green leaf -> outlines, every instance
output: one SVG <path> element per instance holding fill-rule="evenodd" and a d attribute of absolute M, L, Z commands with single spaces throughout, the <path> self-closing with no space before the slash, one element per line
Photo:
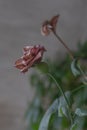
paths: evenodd
<path fill-rule="evenodd" d="M 65 109 L 63 110 L 63 107 L 59 107 L 61 108 L 58 108 L 58 115 L 59 117 L 63 117 L 64 113 L 63 115 L 63 111 L 65 113 Z"/>
<path fill-rule="evenodd" d="M 66 101 L 62 95 L 59 99 L 58 110 L 58 116 L 61 117 L 66 116 L 68 119 L 69 114 L 68 116 L 68 107 Z M 68 90 L 65 94 L 66 97 L 69 101 L 70 96 L 70 92 Z"/>
<path fill-rule="evenodd" d="M 51 115 L 57 111 L 58 105 L 58 99 L 56 99 L 49 108 L 42 119 L 41 124 L 40 122 L 39 130 L 47 130 L 48 129 L 49 121 L 51 117 Z"/>
<path fill-rule="evenodd" d="M 87 86 L 87 75 L 83 74 L 85 75 L 81 78 L 82 83 Z"/>
<path fill-rule="evenodd" d="M 78 107 L 75 111 L 75 114 L 80 117 L 87 116 L 87 110 L 82 110 L 79 108 Z"/>
<path fill-rule="evenodd" d="M 70 130 L 76 130 L 78 126 L 76 122 L 71 126 Z"/>
<path fill-rule="evenodd" d="M 49 72 L 49 68 L 47 63 L 43 62 L 41 62 L 35 65 L 35 67 L 39 69 L 42 73 L 48 73 Z"/>
<path fill-rule="evenodd" d="M 79 66 L 78 61 L 78 59 L 74 59 L 71 64 L 71 69 L 74 76 L 79 76 L 80 74 Z"/>

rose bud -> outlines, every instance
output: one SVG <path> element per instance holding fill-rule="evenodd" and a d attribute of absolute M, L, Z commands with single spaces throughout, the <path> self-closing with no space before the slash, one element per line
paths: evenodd
<path fill-rule="evenodd" d="M 15 63 L 15 67 L 20 70 L 20 71 L 24 73 L 27 72 L 30 67 L 32 67 L 41 62 L 43 55 L 44 51 L 46 51 L 46 50 L 43 46 L 37 45 L 33 46 L 27 46 L 23 48 L 23 56 L 16 61 Z"/>
<path fill-rule="evenodd" d="M 46 36 L 50 34 L 50 32 L 53 32 L 51 31 L 56 32 L 56 26 L 60 15 L 55 15 L 57 16 L 52 17 L 52 19 L 48 21 L 47 19 L 42 25 L 41 30 L 41 34 L 44 36 Z"/>

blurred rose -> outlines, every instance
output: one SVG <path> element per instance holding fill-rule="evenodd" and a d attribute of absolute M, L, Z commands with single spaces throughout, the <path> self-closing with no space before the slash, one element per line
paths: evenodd
<path fill-rule="evenodd" d="M 20 71 L 24 73 L 28 71 L 28 69 L 36 64 L 38 64 L 42 59 L 44 51 L 46 51 L 46 50 L 43 46 L 37 45 L 33 46 L 27 46 L 23 48 L 23 56 L 16 61 L 15 63 L 15 67 L 20 70 Z"/>
<path fill-rule="evenodd" d="M 41 34 L 44 36 L 50 35 L 49 34 L 51 31 L 56 32 L 56 26 L 60 15 L 55 15 L 57 16 L 52 17 L 52 19 L 48 21 L 47 19 L 42 25 L 41 30 Z"/>

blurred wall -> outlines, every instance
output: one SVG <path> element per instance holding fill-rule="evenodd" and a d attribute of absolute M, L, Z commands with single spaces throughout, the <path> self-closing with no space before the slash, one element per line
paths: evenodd
<path fill-rule="evenodd" d="M 24 75 L 22 74 L 17 70 L 13 67 L 16 59 L 21 56 L 22 52 L 23 51 L 21 51 L 24 45 L 38 44 L 44 44 L 48 51 L 45 55 L 45 57 L 49 56 L 51 59 L 55 53 L 55 51 L 59 51 L 60 55 L 62 56 L 66 51 L 62 45 L 58 44 L 56 40 L 52 34 L 50 36 L 46 37 L 41 36 L 40 31 L 41 24 L 45 19 L 49 19 L 53 16 L 60 13 L 60 17 L 57 30 L 58 32 L 63 38 L 67 43 L 70 48 L 74 50 L 76 49 L 76 45 L 79 40 L 84 42 L 87 38 L 87 0 L 0 0 L 0 130 L 21 130 L 26 128 L 24 128 L 23 119 L 23 115 L 27 106 L 27 102 L 32 100 L 33 95 L 33 91 L 28 82 L 28 76 L 31 72 L 31 71 Z"/>

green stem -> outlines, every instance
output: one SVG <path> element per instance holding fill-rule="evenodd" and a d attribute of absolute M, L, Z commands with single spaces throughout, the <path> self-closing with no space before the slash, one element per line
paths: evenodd
<path fill-rule="evenodd" d="M 67 50 L 72 60 L 74 59 L 73 55 L 71 51 L 66 44 L 62 39 L 56 32 L 52 30 L 53 33 L 60 42 Z"/>
<path fill-rule="evenodd" d="M 71 91 L 72 94 L 80 90 L 80 89 L 85 87 L 85 85 L 83 85 Z"/>
<path fill-rule="evenodd" d="M 53 74 L 52 76 L 49 72 L 48 74 L 53 80 L 60 91 L 64 98 L 67 104 L 69 110 L 69 114 L 71 122 L 71 124 L 73 124 L 73 120 L 71 115 L 70 104 L 62 88 L 53 76 Z"/>
<path fill-rule="evenodd" d="M 53 76 L 49 73 L 47 74 L 53 79 L 61 93 L 64 97 L 64 99 L 65 99 L 68 106 L 69 107 L 70 106 L 68 101 L 64 93 L 62 88 Z"/>

